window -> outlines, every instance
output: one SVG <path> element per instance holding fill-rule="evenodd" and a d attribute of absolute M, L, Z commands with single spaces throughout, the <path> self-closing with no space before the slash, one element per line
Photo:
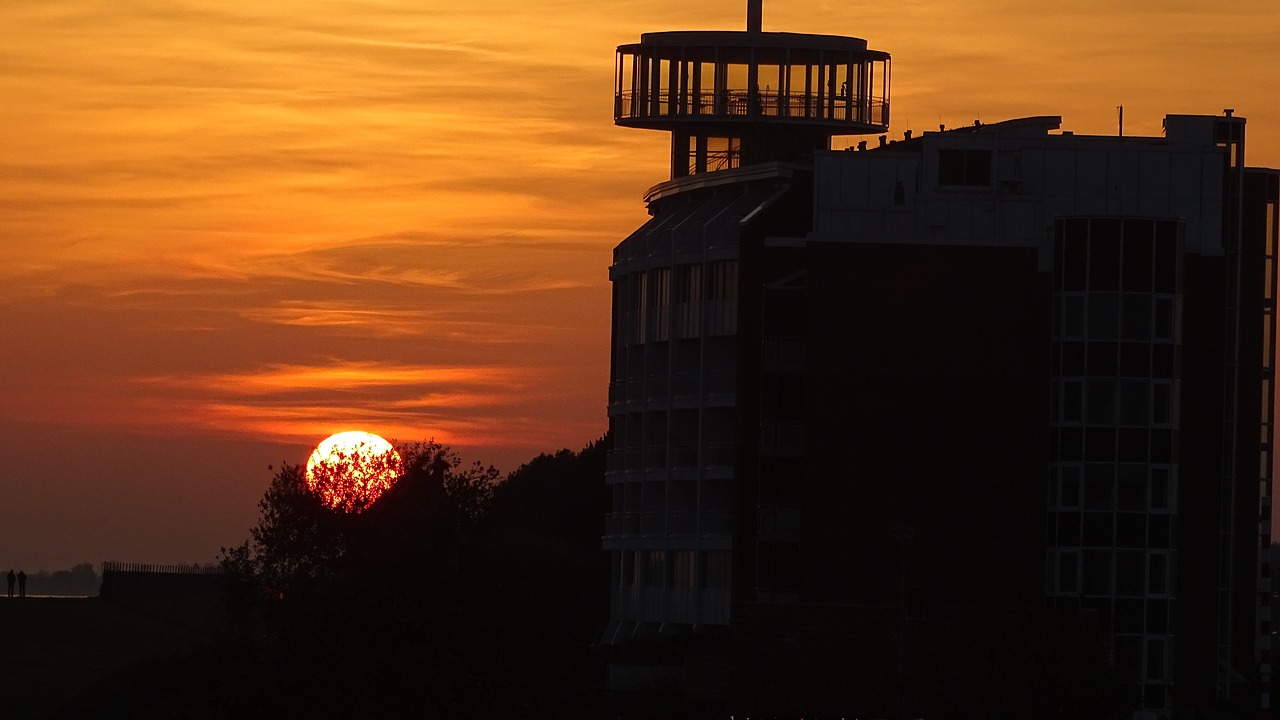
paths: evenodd
<path fill-rule="evenodd" d="M 1124 294 L 1122 298 L 1122 308 L 1123 312 L 1122 321 L 1122 331 L 1123 339 L 1143 341 L 1149 340 L 1152 332 L 1151 311 L 1151 301 L 1149 295 L 1135 294 Z"/>
<path fill-rule="evenodd" d="M 986 187 L 991 184 L 991 150 L 972 150 L 940 149 L 938 153 L 938 185 L 943 186 Z"/>
<path fill-rule="evenodd" d="M 1078 563 L 1079 554 L 1074 551 L 1059 552 L 1057 566 L 1058 580 L 1058 591 L 1064 593 L 1073 593 L 1078 592 L 1078 584 L 1079 570 Z"/>
<path fill-rule="evenodd" d="M 647 273 L 641 272 L 630 275 L 630 301 L 629 306 L 631 322 L 631 329 L 630 336 L 632 344 L 642 344 L 646 337 L 646 314 L 648 303 Z"/>
<path fill-rule="evenodd" d="M 672 289 L 675 318 L 675 337 L 682 339 L 698 337 L 700 332 L 702 267 L 696 264 L 678 265 L 675 269 Z"/>
<path fill-rule="evenodd" d="M 1116 552 L 1116 594 L 1123 596 L 1136 596 L 1141 597 L 1144 593 L 1145 570 L 1144 565 L 1144 551 L 1138 550 L 1121 550 Z M 1131 630 L 1140 630 L 1139 626 Z"/>
<path fill-rule="evenodd" d="M 1062 291 L 1082 291 L 1086 289 L 1087 266 L 1087 221 L 1070 219 L 1057 221 L 1056 234 L 1059 242 L 1060 266 L 1058 276 Z"/>
<path fill-rule="evenodd" d="M 1122 282 L 1124 289 L 1132 291 L 1150 292 L 1152 287 L 1153 249 L 1154 231 L 1152 222 L 1144 220 L 1127 220 L 1124 226 L 1123 255 L 1123 271 Z"/>
<path fill-rule="evenodd" d="M 1121 244 L 1122 240 L 1122 221 L 1114 218 L 1090 220 L 1089 255 L 1089 290 L 1094 291 L 1115 291 L 1120 289 Z"/>
<path fill-rule="evenodd" d="M 1083 593 L 1093 595 L 1111 595 L 1112 570 L 1111 565 L 1111 553 L 1108 549 L 1084 552 L 1082 573 L 1083 585 Z"/>
<path fill-rule="evenodd" d="M 708 264 L 707 295 L 710 306 L 708 313 L 708 332 L 712 335 L 730 335 L 736 332 L 738 284 L 738 266 L 735 260 L 713 262 Z"/>
<path fill-rule="evenodd" d="M 1166 643 L 1164 638 L 1146 638 L 1146 681 L 1160 682 L 1166 679 L 1165 663 L 1166 655 Z"/>
<path fill-rule="evenodd" d="M 1113 510 L 1114 466 L 1109 464 L 1092 463 L 1086 466 L 1085 497 L 1086 509 L 1093 510 Z"/>
<path fill-rule="evenodd" d="M 652 309 L 650 315 L 652 319 L 650 330 L 651 339 L 657 341 L 664 341 L 668 339 L 670 326 L 671 274 L 671 268 L 658 268 L 653 271 L 653 281 L 652 294 L 650 300 Z"/>
<path fill-rule="evenodd" d="M 1177 272 L 1181 241 L 1185 229 L 1181 221 L 1157 221 L 1154 251 L 1154 270 L 1153 283 L 1155 292 L 1174 293 L 1178 291 Z"/>
<path fill-rule="evenodd" d="M 715 589 L 728 589 L 730 582 L 730 551 L 706 551 L 705 556 L 704 571 L 702 578 L 704 588 Z"/>
<path fill-rule="evenodd" d="M 641 585 L 641 579 L 639 571 L 639 567 L 635 562 L 635 551 L 625 550 L 621 554 L 621 563 L 620 574 L 623 584 L 628 586 L 637 587 Z"/>
<path fill-rule="evenodd" d="M 1077 509 L 1080 505 L 1080 466 L 1067 465 L 1060 468 L 1060 506 L 1064 508 Z"/>
<path fill-rule="evenodd" d="M 1154 336 L 1156 340 L 1169 341 L 1174 341 L 1175 307 L 1174 299 L 1167 297 L 1157 297 L 1154 304 Z"/>
<path fill-rule="evenodd" d="M 1094 340 L 1119 340 L 1119 296 L 1114 293 L 1093 293 L 1089 295 L 1088 306 L 1088 326 L 1087 330 L 1088 338 Z"/>
<path fill-rule="evenodd" d="M 1057 592 L 1058 571 L 1057 567 L 1058 553 L 1051 549 L 1046 552 L 1046 572 L 1045 577 L 1046 585 L 1045 589 L 1046 593 L 1051 595 Z"/>
<path fill-rule="evenodd" d="M 696 587 L 696 552 L 691 550 L 683 550 L 673 552 L 673 587 L 683 589 L 691 589 Z"/>
<path fill-rule="evenodd" d="M 1063 298 L 1061 336 L 1067 339 L 1079 339 L 1083 337 L 1084 331 L 1084 297 L 1080 295 L 1068 295 Z"/>
<path fill-rule="evenodd" d="M 668 587 L 668 580 L 666 570 L 666 551 L 660 550 L 649 550 L 642 553 L 645 557 L 644 580 L 644 585 L 650 587 Z"/>
<path fill-rule="evenodd" d="M 1156 382 L 1152 387 L 1152 424 L 1157 425 L 1170 425 L 1172 421 L 1172 384 L 1168 382 Z"/>
<path fill-rule="evenodd" d="M 736 168 L 741 164 L 741 139 L 734 137 L 727 137 L 723 138 L 708 138 L 708 170 L 712 171 Z"/>
<path fill-rule="evenodd" d="M 1141 512 L 1146 510 L 1146 467 L 1138 464 L 1122 464 L 1118 466 L 1117 497 L 1117 506 L 1119 510 Z"/>
<path fill-rule="evenodd" d="M 1082 395 L 1082 382 L 1078 380 L 1063 380 L 1062 385 L 1062 396 L 1060 408 L 1061 414 L 1060 421 L 1064 423 L 1079 423 L 1081 420 L 1083 400 Z"/>
<path fill-rule="evenodd" d="M 1170 473 L 1168 468 L 1160 467 L 1152 467 L 1150 471 L 1150 510 L 1170 510 Z"/>
<path fill-rule="evenodd" d="M 1096 379 L 1089 379 L 1087 386 L 1087 422 L 1091 425 L 1112 425 L 1115 421 L 1115 381 Z"/>
<path fill-rule="evenodd" d="M 629 482 L 623 484 L 624 492 L 624 504 L 625 512 L 630 513 L 638 513 L 642 511 L 641 500 L 641 483 L 637 482 Z"/>
<path fill-rule="evenodd" d="M 1143 427 L 1148 424 L 1148 409 L 1150 405 L 1148 398 L 1148 383 L 1144 381 L 1120 381 L 1120 425 L 1135 426 Z"/>
<path fill-rule="evenodd" d="M 1152 595 L 1167 595 L 1169 591 L 1169 554 L 1162 552 L 1153 552 L 1148 555 L 1147 582 L 1147 592 Z"/>
<path fill-rule="evenodd" d="M 620 349 L 626 346 L 630 338 L 629 328 L 627 324 L 627 319 L 630 308 L 629 304 L 630 300 L 628 292 L 627 277 L 624 276 L 613 281 L 613 297 L 612 301 L 614 324 L 613 330 L 615 346 Z"/>

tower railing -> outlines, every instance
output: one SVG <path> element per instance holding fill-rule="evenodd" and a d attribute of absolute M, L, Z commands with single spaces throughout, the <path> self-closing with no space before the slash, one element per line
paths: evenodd
<path fill-rule="evenodd" d="M 856 95 L 839 95 L 823 98 L 811 93 L 764 91 L 755 94 L 755 103 L 749 90 L 741 89 L 721 92 L 681 93 L 677 91 L 663 91 L 641 95 L 629 90 L 619 92 L 615 109 L 616 120 L 667 119 L 696 119 L 765 117 L 832 121 L 887 126 L 889 121 L 889 103 L 882 98 Z"/>

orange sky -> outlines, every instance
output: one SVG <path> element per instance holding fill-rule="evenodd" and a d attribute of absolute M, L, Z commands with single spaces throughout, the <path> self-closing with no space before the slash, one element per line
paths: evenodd
<path fill-rule="evenodd" d="M 611 125 L 613 49 L 649 30 L 742 28 L 744 1 L 424 3 L 420 0 L 296 1 L 7 0 L 0 10 L 0 336 L 0 562 L 50 568 L 97 560 L 183 562 L 211 560 L 219 546 L 242 541 L 274 462 L 304 460 L 311 445 L 331 431 L 358 427 L 405 440 L 435 437 L 506 471 L 543 450 L 580 446 L 605 430 L 610 248 L 644 219 L 641 193 L 666 176 L 666 136 Z M 893 55 L 893 134 L 1035 114 L 1060 114 L 1076 133 L 1113 133 L 1117 105 L 1124 104 L 1127 134 L 1158 134 L 1164 113 L 1217 113 L 1229 106 L 1248 119 L 1250 163 L 1280 167 L 1279 2 L 1244 0 L 1223 11 L 1198 0 L 1064 1 L 1040 7 L 1013 0 L 905 1 L 883 7 L 808 0 L 765 4 L 765 29 L 857 35 Z"/>

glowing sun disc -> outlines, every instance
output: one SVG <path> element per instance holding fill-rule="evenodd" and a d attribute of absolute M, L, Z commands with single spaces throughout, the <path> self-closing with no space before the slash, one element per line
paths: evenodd
<path fill-rule="evenodd" d="M 306 484 L 328 507 L 349 512 L 360 512 L 377 500 L 402 475 L 403 467 L 400 455 L 388 441 L 377 435 L 361 431 L 348 431 L 332 435 L 321 442 L 308 459 L 305 474 Z"/>

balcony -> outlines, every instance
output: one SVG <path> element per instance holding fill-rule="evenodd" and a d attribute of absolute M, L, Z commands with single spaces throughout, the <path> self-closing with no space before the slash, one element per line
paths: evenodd
<path fill-rule="evenodd" d="M 865 39 L 828 35 L 763 32 L 695 31 L 648 33 L 637 43 L 618 47 L 615 77 L 615 121 L 622 126 L 672 130 L 699 124 L 725 126 L 766 121 L 771 125 L 813 128 L 823 134 L 861 134 L 886 132 L 889 124 L 890 57 L 887 53 L 868 49 Z"/>
<path fill-rule="evenodd" d="M 772 118 L 786 120 L 830 121 L 835 123 L 870 124 L 888 127 L 889 105 L 884 99 L 837 94 L 825 101 L 808 93 L 759 92 L 753 93 L 743 89 L 726 91 L 717 95 L 709 93 L 685 94 L 669 91 L 641 96 L 629 90 L 619 92 L 616 99 L 616 119 L 619 124 L 655 118 L 676 119 Z M 863 122 L 857 122 L 861 118 L 868 118 Z"/>

